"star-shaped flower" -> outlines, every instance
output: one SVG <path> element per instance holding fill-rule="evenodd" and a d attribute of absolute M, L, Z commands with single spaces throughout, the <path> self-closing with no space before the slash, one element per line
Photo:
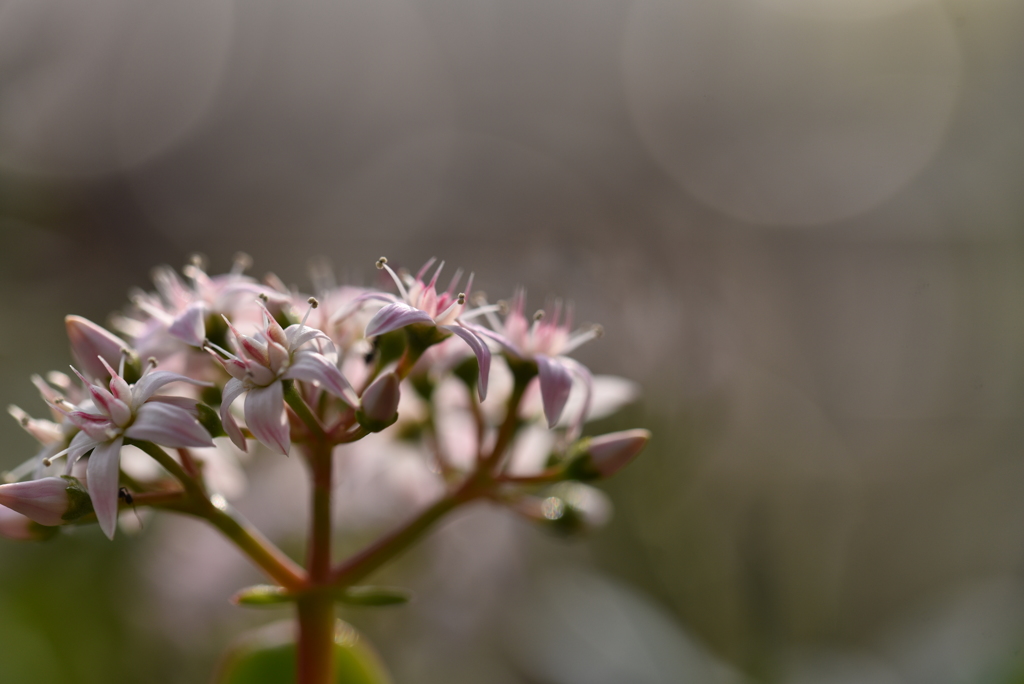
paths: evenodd
<path fill-rule="evenodd" d="M 246 450 L 245 437 L 230 411 L 231 404 L 242 394 L 246 393 L 244 409 L 247 426 L 255 438 L 263 444 L 284 454 L 288 454 L 291 442 L 284 406 L 284 379 L 314 382 L 352 407 L 358 407 L 359 399 L 351 385 L 327 354 L 333 354 L 333 343 L 325 333 L 302 322 L 283 329 L 264 308 L 264 328 L 254 336 L 243 335 L 228 321 L 236 353 L 218 348 L 210 348 L 211 353 L 232 377 L 224 387 L 220 413 L 226 432 L 239 448 Z M 317 306 L 317 300 L 309 298 L 310 308 L 307 313 Z"/>
<path fill-rule="evenodd" d="M 172 372 L 156 371 L 151 363 L 137 382 L 131 385 L 100 356 L 100 360 L 111 378 L 107 388 L 91 382 L 74 368 L 92 399 L 76 406 L 61 398 L 56 399 L 51 405 L 80 429 L 68 446 L 66 472 L 70 473 L 76 461 L 91 450 L 87 468 L 87 485 L 101 529 L 110 539 L 115 535 L 118 504 L 120 454 L 125 438 L 147 441 L 170 448 L 204 447 L 213 445 L 211 437 L 184 405 L 191 401 L 184 397 L 154 396 L 159 389 L 172 382 L 186 382 L 197 385 L 206 384 Z"/>
<path fill-rule="evenodd" d="M 481 399 L 486 397 L 491 357 L 490 349 L 476 331 L 461 323 L 459 319 L 465 308 L 467 295 L 472 286 L 473 276 L 468 279 L 465 292 L 456 293 L 456 288 L 461 278 L 462 270 L 456 272 L 447 290 L 439 294 L 436 290 L 437 279 L 445 263 L 440 264 L 429 283 L 423 281 L 426 273 L 436 260 L 432 258 L 424 265 L 408 288 L 399 277 L 387 264 L 387 258 L 381 257 L 377 262 L 377 268 L 386 270 L 392 277 L 399 291 L 400 297 L 380 292 L 368 297 L 388 301 L 368 323 L 365 333 L 366 338 L 384 334 L 411 325 L 419 324 L 433 326 L 443 331 L 457 335 L 468 345 L 475 355 L 479 365 L 478 388 Z"/>

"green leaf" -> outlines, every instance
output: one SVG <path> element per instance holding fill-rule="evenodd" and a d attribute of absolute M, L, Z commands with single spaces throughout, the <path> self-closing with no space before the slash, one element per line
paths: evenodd
<path fill-rule="evenodd" d="M 295 601 L 296 597 L 290 594 L 282 587 L 270 585 L 256 585 L 242 590 L 235 594 L 231 600 L 238 605 L 258 606 L 277 605 Z"/>
<path fill-rule="evenodd" d="M 294 684 L 296 675 L 295 623 L 290 620 L 271 624 L 247 634 L 237 641 L 222 660 L 213 684 Z M 338 620 L 335 633 L 335 684 L 394 684 L 375 649 L 366 638 L 351 626 Z"/>

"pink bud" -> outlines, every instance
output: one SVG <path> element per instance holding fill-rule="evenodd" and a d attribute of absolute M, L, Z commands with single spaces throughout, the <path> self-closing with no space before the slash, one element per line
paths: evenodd
<path fill-rule="evenodd" d="M 400 397 L 399 378 L 393 373 L 387 373 L 375 380 L 364 392 L 361 399 L 361 407 L 357 414 L 360 424 L 367 429 L 374 432 L 380 431 L 394 423 L 397 419 L 397 411 Z"/>
<path fill-rule="evenodd" d="M 78 316 L 67 316 L 65 320 L 66 328 L 76 363 L 87 376 L 96 379 L 108 377 L 108 372 L 98 357 L 102 357 L 112 368 L 118 368 L 122 353 L 128 346 L 125 342 L 97 324 Z"/>
<path fill-rule="evenodd" d="M 42 539 L 48 536 L 45 530 L 29 518 L 6 507 L 0 505 L 0 537 L 18 541 L 32 541 Z"/>
<path fill-rule="evenodd" d="M 64 524 L 68 520 L 64 517 L 72 510 L 72 501 L 68 491 L 74 480 L 57 477 L 49 477 L 40 479 L 0 485 L 0 504 L 29 518 L 42 525 L 53 526 Z"/>
<path fill-rule="evenodd" d="M 590 465 L 596 470 L 600 477 L 606 478 L 615 474 L 635 458 L 645 447 L 651 436 L 649 431 L 642 429 L 635 429 L 621 432 L 612 433 L 590 439 L 586 452 L 590 458 Z"/>

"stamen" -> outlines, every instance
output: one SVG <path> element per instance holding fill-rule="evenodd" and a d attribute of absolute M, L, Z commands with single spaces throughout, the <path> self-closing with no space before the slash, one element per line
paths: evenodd
<path fill-rule="evenodd" d="M 240 252 L 235 253 L 233 260 L 233 265 L 231 271 L 230 271 L 232 275 L 240 275 L 252 266 L 253 261 L 251 256 L 244 252 Z"/>
<path fill-rule="evenodd" d="M 435 317 L 435 321 L 443 321 L 447 315 L 449 315 L 456 307 L 465 305 L 466 298 L 464 293 L 460 293 L 455 301 L 442 312 Z"/>
<path fill-rule="evenodd" d="M 464 293 L 459 293 L 457 299 L 457 303 L 460 305 L 465 305 L 466 301 L 466 294 Z"/>
<path fill-rule="evenodd" d="M 578 331 L 569 338 L 560 353 L 567 354 L 589 341 L 602 337 L 604 333 L 603 327 L 599 325 L 593 325 Z"/>
<path fill-rule="evenodd" d="M 206 256 L 200 253 L 194 253 L 188 257 L 188 265 L 205 272 L 208 263 Z"/>
<path fill-rule="evenodd" d="M 533 318 L 534 321 L 537 322 L 541 321 L 545 316 L 545 312 L 543 309 L 539 309 L 534 313 Z"/>
<path fill-rule="evenodd" d="M 300 326 L 300 330 L 305 327 L 306 322 L 311 314 L 312 310 L 318 308 L 319 304 L 317 298 L 310 296 L 307 301 L 310 307 L 306 311 L 299 325 Z"/>
<path fill-rule="evenodd" d="M 259 301 L 263 303 L 265 306 L 269 301 L 269 297 L 266 293 L 260 292 L 262 293 L 258 293 L 257 297 Z"/>
<path fill-rule="evenodd" d="M 146 365 L 147 367 L 147 371 L 151 370 L 157 367 L 159 363 L 156 357 L 150 356 L 147 360 Z"/>
<path fill-rule="evenodd" d="M 408 293 L 400 278 L 388 264 L 387 258 L 382 256 L 377 260 L 376 264 L 377 270 L 386 270 L 394 281 L 399 291 L 400 295 L 404 301 L 408 301 Z"/>
<path fill-rule="evenodd" d="M 118 375 L 122 378 L 124 375 L 124 370 L 127 358 L 130 356 L 130 351 L 122 347 L 119 360 Z"/>
<path fill-rule="evenodd" d="M 498 312 L 503 316 L 507 316 L 510 312 L 510 307 L 509 303 L 505 300 L 498 300 L 497 304 L 498 308 Z"/>

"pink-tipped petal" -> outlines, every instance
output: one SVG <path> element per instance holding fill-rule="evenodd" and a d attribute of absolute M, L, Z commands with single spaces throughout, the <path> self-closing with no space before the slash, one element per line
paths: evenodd
<path fill-rule="evenodd" d="M 245 390 L 244 384 L 240 380 L 232 378 L 225 385 L 222 396 L 222 400 L 219 413 L 224 428 L 232 442 L 243 451 L 247 451 L 246 440 L 230 409 L 233 403 Z"/>
<path fill-rule="evenodd" d="M 359 401 L 354 389 L 338 368 L 331 363 L 321 353 L 301 351 L 296 353 L 292 364 L 283 375 L 284 378 L 317 383 L 326 390 L 345 401 L 351 407 L 359 406 Z"/>
<path fill-rule="evenodd" d="M 290 446 L 289 428 L 285 415 L 282 383 L 275 382 L 266 387 L 250 389 L 246 397 L 244 407 L 246 423 L 255 438 L 265 445 L 285 455 L 289 454 Z"/>
<path fill-rule="evenodd" d="M 539 372 L 539 380 L 544 411 L 549 428 L 553 428 L 561 416 L 572 386 L 572 379 L 569 372 L 559 359 L 538 355 L 536 359 Z"/>
<path fill-rule="evenodd" d="M 377 312 L 368 324 L 365 333 L 365 337 L 371 337 L 387 333 L 415 323 L 433 324 L 433 318 L 425 312 L 401 302 L 395 302 L 385 306 Z"/>
<path fill-rule="evenodd" d="M 186 307 L 184 311 L 176 317 L 168 329 L 169 334 L 191 346 L 201 347 L 205 339 L 205 326 L 206 306 L 200 302 L 194 302 Z"/>
<path fill-rule="evenodd" d="M 183 408 L 162 402 L 149 402 L 140 407 L 136 414 L 136 420 L 125 430 L 125 436 L 134 439 L 149 441 L 162 446 L 173 448 L 200 447 L 208 447 L 213 445 L 211 437 L 192 415 Z"/>
<path fill-rule="evenodd" d="M 62 517 L 68 512 L 70 505 L 67 489 L 69 485 L 68 481 L 58 477 L 47 477 L 39 479 L 0 485 L 0 504 L 30 518 L 41 525 L 50 526 L 62 525 L 65 521 Z"/>
<path fill-rule="evenodd" d="M 198 386 L 211 386 L 212 383 L 195 380 L 186 376 L 168 371 L 152 371 L 145 374 L 133 387 L 132 398 L 133 409 L 137 409 L 158 390 L 168 384 L 175 382 L 184 382 Z"/>
<path fill-rule="evenodd" d="M 467 343 L 477 358 L 479 367 L 478 382 L 478 390 L 481 402 L 486 398 L 490 368 L 491 356 L 490 350 L 481 338 L 468 328 L 458 325 L 450 325 L 441 327 L 457 335 Z"/>
<path fill-rule="evenodd" d="M 88 489 L 100 528 L 111 541 L 115 535 L 118 509 L 119 473 L 120 451 L 124 440 L 120 437 L 112 441 L 97 445 L 89 459 L 86 476 Z"/>
<path fill-rule="evenodd" d="M 107 371 L 98 358 L 101 357 L 114 367 L 118 366 L 123 351 L 129 348 L 127 343 L 100 326 L 84 318 L 77 316 L 66 316 L 65 321 L 67 333 L 71 344 L 72 352 L 78 366 L 91 378 L 98 379 L 106 377 Z"/>
<path fill-rule="evenodd" d="M 630 462 L 643 450 L 652 435 L 649 431 L 642 429 L 633 429 L 592 438 L 589 442 L 587 450 L 591 463 L 601 477 L 610 477 L 626 466 Z"/>

